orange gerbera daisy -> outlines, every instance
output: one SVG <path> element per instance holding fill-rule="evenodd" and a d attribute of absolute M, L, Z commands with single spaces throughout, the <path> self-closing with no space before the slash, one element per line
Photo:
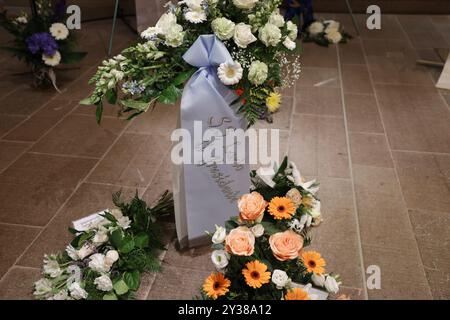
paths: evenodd
<path fill-rule="evenodd" d="M 325 272 L 324 266 L 327 265 L 325 261 L 318 252 L 314 251 L 306 251 L 301 253 L 301 259 L 308 272 L 310 272 L 321 275 Z"/>
<path fill-rule="evenodd" d="M 231 283 L 229 279 L 225 278 L 223 274 L 219 272 L 220 273 L 213 273 L 209 276 L 206 279 L 203 285 L 203 289 L 204 291 L 210 298 L 215 299 L 226 294 L 229 290 L 230 289 L 228 289 Z"/>
<path fill-rule="evenodd" d="M 247 263 L 246 268 L 242 270 L 242 274 L 244 275 L 246 282 L 250 287 L 255 288 L 260 288 L 264 284 L 269 283 L 271 278 L 271 272 L 267 271 L 267 265 L 256 260 Z"/>
<path fill-rule="evenodd" d="M 310 300 L 309 294 L 304 290 L 300 288 L 293 288 L 287 292 L 285 296 L 285 300 Z"/>
<path fill-rule="evenodd" d="M 270 214 L 276 219 L 290 219 L 295 212 L 296 208 L 293 202 L 289 198 L 285 197 L 275 197 L 270 201 L 268 209 Z"/>

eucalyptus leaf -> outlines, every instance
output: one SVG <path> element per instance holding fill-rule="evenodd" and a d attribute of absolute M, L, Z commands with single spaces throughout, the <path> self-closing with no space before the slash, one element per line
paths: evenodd
<path fill-rule="evenodd" d="M 116 294 L 120 296 L 121 295 L 125 294 L 129 291 L 129 287 L 127 285 L 124 280 L 120 280 L 116 282 L 113 287 Z"/>

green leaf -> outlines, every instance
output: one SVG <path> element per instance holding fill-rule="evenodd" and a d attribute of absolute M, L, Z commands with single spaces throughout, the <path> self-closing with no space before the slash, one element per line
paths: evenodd
<path fill-rule="evenodd" d="M 123 236 L 121 230 L 116 230 L 112 232 L 109 238 L 110 241 L 112 245 L 116 248 L 120 248 L 123 242 Z"/>
<path fill-rule="evenodd" d="M 125 282 L 124 280 L 120 280 L 116 282 L 113 287 L 114 287 L 114 290 L 118 296 L 122 295 L 128 292 L 129 288 Z"/>
<path fill-rule="evenodd" d="M 117 220 L 112 214 L 107 211 L 105 211 L 101 214 L 99 214 L 103 217 L 112 222 L 117 222 Z"/>
<path fill-rule="evenodd" d="M 112 292 L 110 293 L 108 293 L 103 296 L 103 300 L 118 300 L 117 296 Z"/>
<path fill-rule="evenodd" d="M 120 103 L 124 106 L 128 108 L 134 109 L 145 112 L 146 111 L 147 111 L 150 106 L 150 103 L 142 101 L 136 100 L 121 100 Z"/>
<path fill-rule="evenodd" d="M 124 237 L 120 246 L 119 247 L 119 252 L 123 253 L 124 254 L 131 252 L 135 247 L 135 243 L 132 237 L 133 236 L 128 235 Z"/>
<path fill-rule="evenodd" d="M 62 54 L 61 61 L 61 63 L 66 64 L 76 63 L 82 60 L 87 54 L 87 52 L 64 52 L 66 53 Z"/>
<path fill-rule="evenodd" d="M 177 102 L 178 98 L 181 94 L 181 90 L 175 86 L 174 85 L 170 85 L 170 86 L 163 90 L 160 95 L 157 101 L 163 104 L 174 104 Z"/>
<path fill-rule="evenodd" d="M 139 288 L 140 284 L 140 275 L 139 271 L 135 270 L 131 272 L 125 272 L 123 276 L 123 279 L 127 285 L 129 289 L 133 290 L 137 290 Z"/>
<path fill-rule="evenodd" d="M 103 106 L 102 102 L 101 102 L 96 105 L 97 106 L 96 111 L 96 119 L 98 124 L 100 124 L 102 116 L 103 110 Z"/>
<path fill-rule="evenodd" d="M 192 69 L 188 70 L 178 74 L 172 83 L 172 85 L 177 86 L 178 86 L 182 85 L 185 81 L 189 79 L 195 71 L 195 69 Z"/>
<path fill-rule="evenodd" d="M 117 93 L 115 89 L 113 87 L 112 89 L 108 89 L 105 94 L 107 101 L 111 104 L 115 105 L 117 101 Z"/>
<path fill-rule="evenodd" d="M 86 97 L 88 98 L 85 98 L 80 101 L 79 100 L 79 104 L 84 105 L 93 105 L 91 97 Z"/>
<path fill-rule="evenodd" d="M 238 225 L 238 223 L 232 220 L 227 220 L 225 224 L 225 229 L 226 227 L 227 232 L 237 227 Z"/>
<path fill-rule="evenodd" d="M 145 248 L 149 246 L 149 238 L 148 234 L 144 233 L 139 233 L 135 238 L 134 240 L 136 247 L 143 248 Z"/>
<path fill-rule="evenodd" d="M 280 232 L 281 230 L 276 227 L 275 224 L 274 224 L 270 222 L 264 221 L 260 223 L 263 225 L 265 232 L 269 235 L 271 235 Z"/>

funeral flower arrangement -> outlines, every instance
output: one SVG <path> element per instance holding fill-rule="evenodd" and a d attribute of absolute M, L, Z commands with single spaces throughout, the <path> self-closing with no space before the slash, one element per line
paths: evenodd
<path fill-rule="evenodd" d="M 217 65 L 217 75 L 221 82 L 237 93 L 236 101 L 243 103 L 238 112 L 243 114 L 251 126 L 257 119 L 264 118 L 279 108 L 281 96 L 277 89 L 295 80 L 300 72 L 300 64 L 295 62 L 282 79 L 281 68 L 289 63 L 287 54 L 296 48 L 297 26 L 289 21 L 285 22 L 278 8 L 282 0 L 184 0 L 175 4 L 167 3 L 167 12 L 163 14 L 155 26 L 150 27 L 142 32 L 143 42 L 124 50 L 120 55 L 103 62 L 90 82 L 96 86 L 89 98 L 82 100 L 82 104 L 95 105 L 97 109 L 97 121 L 101 120 L 104 99 L 113 104 L 119 103 L 123 112 L 128 112 L 133 117 L 146 111 L 156 102 L 167 104 L 174 104 L 181 95 L 185 81 L 194 73 L 195 69 L 184 61 L 182 57 L 200 35 L 214 34 L 226 47 L 234 61 Z"/>
<path fill-rule="evenodd" d="M 160 230 L 155 222 L 157 218 L 173 212 L 173 200 L 171 194 L 165 192 L 154 207 L 148 207 L 146 203 L 136 195 L 130 203 L 123 203 L 120 199 L 120 192 L 113 195 L 113 201 L 118 208 L 106 211 L 95 219 L 85 230 L 81 231 L 70 229 L 75 236 L 71 243 L 67 246 L 65 251 L 45 256 L 43 268 L 43 277 L 34 284 L 34 294 L 37 299 L 58 300 L 78 300 L 82 299 L 97 300 L 112 300 L 132 298 L 134 293 L 140 286 L 140 280 L 142 272 L 154 272 L 160 270 L 160 262 L 156 255 L 157 251 L 165 249 L 159 239 Z"/>
<path fill-rule="evenodd" d="M 75 63 L 83 59 L 86 54 L 85 52 L 78 52 L 74 50 L 75 42 L 74 34 L 65 26 L 66 12 L 65 1 L 60 0 L 53 6 L 51 0 L 35 0 L 37 13 L 30 17 L 25 12 L 14 18 L 9 17 L 6 11 L 0 12 L 0 25 L 14 37 L 12 41 L 12 46 L 4 46 L 0 49 L 6 50 L 25 62 L 30 65 L 37 85 L 49 83 L 53 84 L 56 89 L 56 77 L 53 68 L 61 64 L 66 64 Z"/>
<path fill-rule="evenodd" d="M 294 163 L 285 158 L 274 175 L 268 175 L 260 169 L 251 172 L 253 186 L 251 192 L 242 196 L 238 202 L 239 216 L 231 219 L 225 223 L 225 227 L 216 226 L 216 231 L 212 236 L 213 250 L 211 258 L 217 270 L 204 281 L 201 292 L 203 299 L 241 299 L 307 300 L 321 298 L 316 292 L 325 291 L 338 293 L 340 283 L 339 276 L 326 273 L 326 263 L 320 253 L 305 249 L 311 242 L 309 234 L 311 229 L 318 226 L 321 221 L 320 202 L 316 196 L 319 187 L 315 181 L 304 182 Z"/>
<path fill-rule="evenodd" d="M 305 31 L 304 40 L 306 42 L 314 42 L 322 46 L 327 46 L 330 44 L 345 43 L 352 38 L 343 28 L 339 22 L 332 20 L 326 20 L 324 21 L 316 21 L 309 25 Z"/>

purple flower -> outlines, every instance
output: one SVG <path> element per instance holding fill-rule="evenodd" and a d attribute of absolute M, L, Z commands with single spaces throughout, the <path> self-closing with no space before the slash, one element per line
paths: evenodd
<path fill-rule="evenodd" d="M 29 50 L 33 55 L 41 51 L 46 55 L 53 56 L 58 48 L 58 44 L 57 43 L 50 33 L 46 32 L 43 32 L 34 34 L 25 40 L 27 44 Z"/>

